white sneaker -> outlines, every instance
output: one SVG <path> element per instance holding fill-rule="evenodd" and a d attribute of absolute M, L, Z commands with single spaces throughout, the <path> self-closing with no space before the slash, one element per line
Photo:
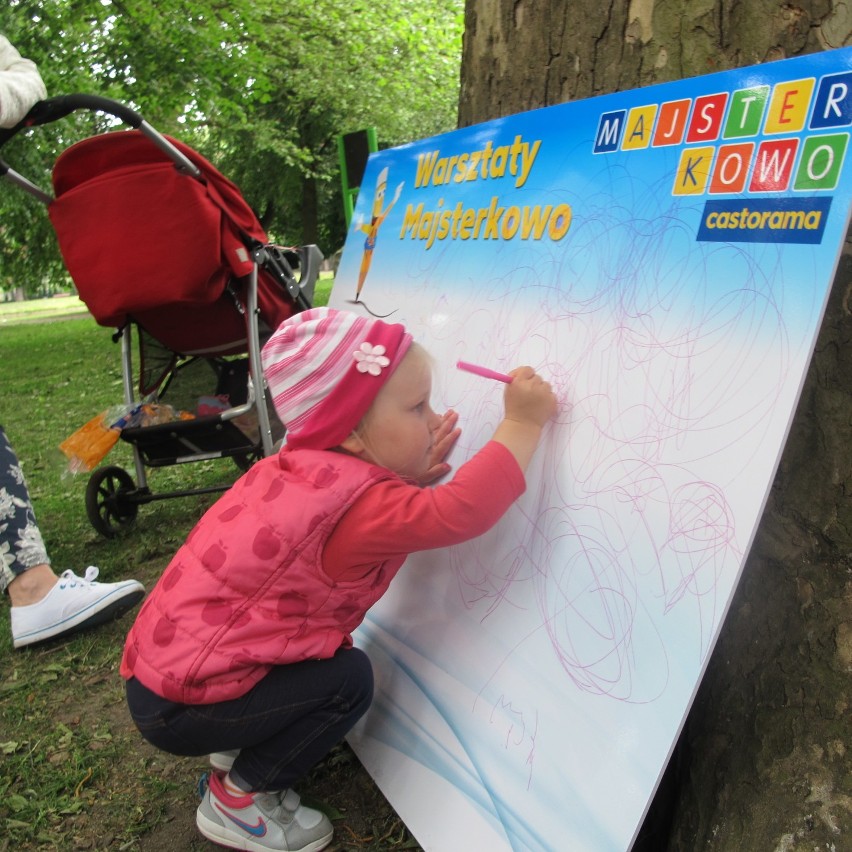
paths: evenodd
<path fill-rule="evenodd" d="M 127 580 L 115 583 L 95 583 L 99 568 L 90 565 L 82 579 L 68 569 L 58 578 L 58 582 L 42 600 L 34 604 L 10 607 L 13 644 L 17 648 L 87 629 L 117 618 L 135 605 L 144 597 L 145 589 L 137 580 Z"/>

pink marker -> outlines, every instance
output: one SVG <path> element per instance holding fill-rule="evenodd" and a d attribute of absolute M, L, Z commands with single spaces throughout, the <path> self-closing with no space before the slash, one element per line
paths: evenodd
<path fill-rule="evenodd" d="M 487 368 L 463 361 L 457 361 L 457 368 L 474 374 L 483 377 L 492 379 L 506 383 L 511 383 L 514 377 Z"/>

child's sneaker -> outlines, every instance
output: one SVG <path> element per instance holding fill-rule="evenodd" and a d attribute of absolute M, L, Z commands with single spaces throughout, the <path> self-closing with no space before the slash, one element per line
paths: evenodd
<path fill-rule="evenodd" d="M 275 793 L 248 793 L 242 796 L 232 796 L 223 787 L 220 773 L 211 773 L 202 801 L 197 810 L 196 821 L 200 832 L 208 839 L 230 848 L 252 852 L 265 852 L 269 850 L 283 850 L 287 852 L 316 852 L 325 848 L 332 839 L 333 828 L 329 819 L 319 811 L 302 806 L 298 795 L 291 790 Z"/>
<path fill-rule="evenodd" d="M 128 580 L 115 583 L 95 583 L 99 570 L 90 565 L 82 579 L 68 569 L 58 578 L 58 582 L 42 600 L 30 605 L 10 607 L 13 644 L 17 648 L 69 634 L 98 625 L 118 617 L 134 606 L 144 597 L 145 589 L 137 580 Z"/>

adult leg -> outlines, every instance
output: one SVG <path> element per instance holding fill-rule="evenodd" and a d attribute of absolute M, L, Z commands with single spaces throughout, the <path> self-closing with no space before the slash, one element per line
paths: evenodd
<path fill-rule="evenodd" d="M 2 558 L 0 578 L 0 589 L 8 591 L 12 605 L 24 605 L 38 601 L 56 584 L 57 579 L 50 567 L 50 561 L 38 526 L 19 462 L 1 425 L 0 427 L 0 554 Z"/>
<path fill-rule="evenodd" d="M 63 636 L 91 627 L 120 616 L 144 597 L 144 587 L 134 580 L 106 584 L 94 582 L 99 570 L 91 565 L 82 578 L 69 570 L 57 577 L 52 568 L 34 512 L 21 467 L 4 431 L 0 426 L 0 589 L 7 592 L 10 600 L 13 643 L 16 648 Z"/>

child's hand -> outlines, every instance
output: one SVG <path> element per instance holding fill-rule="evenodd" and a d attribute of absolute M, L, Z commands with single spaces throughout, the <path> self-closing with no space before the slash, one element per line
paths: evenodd
<path fill-rule="evenodd" d="M 526 366 L 517 368 L 510 373 L 514 380 L 506 388 L 504 395 L 505 415 L 506 419 L 524 423 L 531 423 L 542 428 L 557 412 L 557 401 L 550 384 L 542 379 L 532 368 Z"/>
<path fill-rule="evenodd" d="M 451 471 L 451 466 L 444 461 L 460 435 L 462 431 L 456 427 L 458 419 L 458 414 L 451 410 L 443 415 L 440 423 L 433 433 L 433 442 L 430 457 L 430 467 L 419 480 L 419 485 L 427 485 L 439 479 Z"/>
<path fill-rule="evenodd" d="M 493 440 L 503 444 L 514 456 L 522 471 L 525 471 L 537 446 L 544 426 L 557 410 L 557 401 L 550 384 L 546 382 L 529 367 L 520 367 L 510 373 L 513 379 L 504 392 L 505 415 L 494 434 Z"/>

